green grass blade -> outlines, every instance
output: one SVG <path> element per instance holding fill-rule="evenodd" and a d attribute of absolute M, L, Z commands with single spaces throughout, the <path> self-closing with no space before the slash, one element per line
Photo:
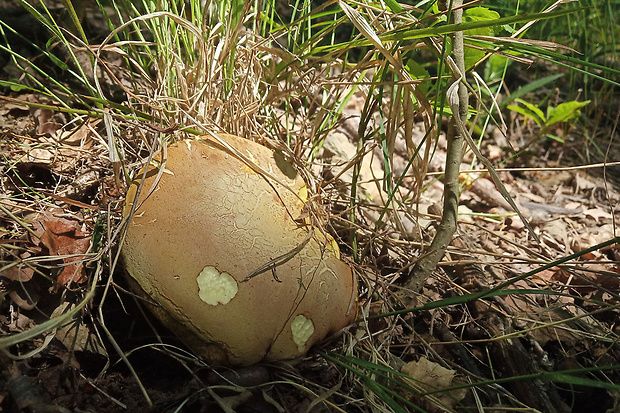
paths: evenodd
<path fill-rule="evenodd" d="M 523 96 L 529 93 L 537 90 L 546 85 L 551 83 L 560 78 L 564 76 L 564 74 L 560 73 L 558 74 L 550 75 L 536 80 L 526 85 L 521 87 L 501 101 L 500 107 L 504 107 L 510 103 Z"/>

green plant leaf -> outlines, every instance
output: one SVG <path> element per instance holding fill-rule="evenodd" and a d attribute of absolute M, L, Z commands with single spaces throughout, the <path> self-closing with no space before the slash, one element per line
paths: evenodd
<path fill-rule="evenodd" d="M 474 8 L 464 10 L 463 22 L 475 22 L 495 20 L 500 18 L 500 14 L 485 7 L 472 7 Z M 486 51 L 471 47 L 465 47 L 465 65 L 466 69 L 473 67 L 477 62 L 485 56 Z M 501 29 L 496 27 L 483 27 L 467 30 L 463 33 L 466 35 L 474 35 L 493 36 L 497 30 L 498 33 Z M 467 40 L 464 41 L 467 45 Z"/>
<path fill-rule="evenodd" d="M 427 93 L 430 86 L 430 77 L 431 77 L 429 73 L 424 66 L 409 58 L 405 66 L 408 72 L 414 80 L 418 79 L 427 79 L 427 81 L 418 84 L 418 88 L 419 87 L 423 93 Z"/>
<path fill-rule="evenodd" d="M 34 89 L 24 85 L 20 84 L 16 81 L 6 81 L 0 80 L 0 86 L 5 87 L 9 87 L 12 91 L 17 92 L 19 92 L 23 90 L 29 90 L 39 92 L 37 89 Z"/>
<path fill-rule="evenodd" d="M 578 118 L 580 114 L 580 109 L 590 103 L 589 99 L 588 101 L 583 102 L 573 101 L 562 103 L 555 107 L 549 106 L 547 112 L 547 118 L 546 125 L 550 126 L 556 123 L 565 122 Z"/>
<path fill-rule="evenodd" d="M 495 20 L 500 18 L 500 14 L 497 12 L 489 9 L 485 7 L 475 7 L 464 10 L 463 22 L 486 21 Z M 479 35 L 486 35 L 491 36 L 501 31 L 501 26 L 495 26 L 491 27 L 483 27 L 475 29 L 467 30 L 464 34 Z"/>
<path fill-rule="evenodd" d="M 465 47 L 464 54 L 464 61 L 466 69 L 467 70 L 471 69 L 477 62 L 483 58 L 486 52 L 482 50 L 475 48 L 469 47 Z M 465 45 L 467 45 L 467 41 L 464 41 Z"/>
<path fill-rule="evenodd" d="M 562 10 L 543 13 L 520 14 L 487 21 L 474 21 L 457 24 L 448 24 L 419 29 L 410 29 L 398 30 L 379 35 L 382 42 L 412 40 L 433 36 L 439 36 L 461 30 L 464 31 L 485 27 L 489 28 L 501 26 L 508 24 L 526 23 L 535 20 L 550 19 L 587 9 L 585 7 L 572 10 Z M 329 53 L 334 50 L 341 50 L 344 48 L 361 47 L 371 45 L 371 41 L 367 39 L 361 39 L 323 46 L 317 46 L 313 54 Z M 445 19 L 445 15 L 440 16 Z"/>
<path fill-rule="evenodd" d="M 502 78 L 505 68 L 512 63 L 512 59 L 500 54 L 492 54 L 487 61 L 485 67 L 484 78 L 487 83 L 489 83 Z"/>
<path fill-rule="evenodd" d="M 582 386 L 606 389 L 614 391 L 620 391 L 620 385 L 603 381 L 595 380 L 590 379 L 571 375 L 558 373 L 558 374 L 553 373 L 549 373 L 548 377 L 550 381 L 570 384 Z"/>
<path fill-rule="evenodd" d="M 519 44 L 516 48 L 514 44 L 505 44 L 506 50 L 517 50 L 522 53 L 526 53 L 530 55 L 576 71 L 582 73 L 587 76 L 599 79 L 611 85 L 620 86 L 620 82 L 615 79 L 620 75 L 620 71 L 611 66 L 607 66 L 576 58 L 535 45 L 525 44 Z M 503 43 L 501 39 L 494 41 L 499 44 Z M 613 75 L 608 78 L 603 75 Z M 596 74 L 599 70 L 601 74 Z M 586 68 L 591 70 L 586 70 Z"/>
<path fill-rule="evenodd" d="M 419 391 L 400 380 L 390 377 L 393 375 L 401 377 L 408 377 L 407 375 L 386 366 L 381 365 L 355 357 L 334 353 L 329 354 L 325 353 L 321 353 L 323 357 L 345 368 L 355 374 L 362 379 L 367 387 L 371 389 L 379 398 L 395 412 L 404 412 L 413 411 L 404 409 L 396 400 L 399 400 L 410 408 L 418 412 L 426 412 L 425 410 L 416 405 L 393 390 L 383 385 L 375 380 L 378 376 L 412 393 L 419 393 Z M 372 377 L 356 367 L 368 370 L 373 373 Z"/>
<path fill-rule="evenodd" d="M 516 99 L 515 101 L 526 106 L 529 110 L 533 112 L 538 116 L 541 121 L 545 122 L 546 118 L 544 114 L 540 108 L 536 105 L 532 103 L 526 101 L 522 99 Z"/>
<path fill-rule="evenodd" d="M 564 144 L 566 140 L 556 135 L 550 134 L 552 133 L 549 133 L 545 134 L 545 137 L 549 138 L 555 141 Z"/>
<path fill-rule="evenodd" d="M 430 9 L 430 13 L 436 15 L 435 17 L 438 21 L 443 22 L 447 21 L 447 15 L 443 14 L 441 10 L 439 10 L 438 2 L 434 1 L 436 2 L 433 2 L 431 7 Z"/>
<path fill-rule="evenodd" d="M 523 100 L 519 98 L 514 101 L 524 106 L 509 105 L 508 108 L 517 112 L 523 115 L 527 118 L 530 118 L 536 122 L 539 127 L 544 127 L 546 123 L 546 118 L 542 110 L 536 105 Z"/>
<path fill-rule="evenodd" d="M 403 12 L 404 9 L 403 8 L 396 0 L 386 0 L 385 2 L 388 7 L 391 11 L 395 13 L 399 13 Z"/>
<path fill-rule="evenodd" d="M 549 19 L 569 14 L 586 9 L 585 7 L 572 10 L 561 10 L 544 13 L 534 13 L 503 17 L 491 20 L 480 20 L 472 21 L 456 24 L 447 24 L 442 26 L 419 29 L 414 29 L 391 32 L 382 36 L 382 41 L 405 40 L 412 40 L 432 36 L 437 36 L 450 33 L 461 30 L 463 31 L 474 30 L 480 28 L 491 28 L 501 26 L 505 24 L 510 24 L 525 23 L 536 20 Z"/>
<path fill-rule="evenodd" d="M 518 98 L 523 96 L 530 92 L 534 91 L 549 83 L 550 83 L 564 76 L 564 74 L 560 74 L 550 75 L 540 79 L 538 79 L 518 89 L 518 90 L 507 97 L 500 103 L 500 107 L 504 107 L 509 103 L 514 101 Z"/>

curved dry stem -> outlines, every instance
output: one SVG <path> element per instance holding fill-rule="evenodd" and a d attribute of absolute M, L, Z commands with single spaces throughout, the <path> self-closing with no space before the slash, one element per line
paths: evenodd
<path fill-rule="evenodd" d="M 406 301 L 411 292 L 418 292 L 435 269 L 445 253 L 457 228 L 457 223 L 460 185 L 458 180 L 462 155 L 462 151 L 464 138 L 457 129 L 458 119 L 453 118 L 450 123 L 447 135 L 447 152 L 444 179 L 444 190 L 443 213 L 437 232 L 427 252 L 421 257 L 407 277 L 403 281 L 403 289 L 398 295 L 402 301 Z M 453 113 L 453 117 L 458 117 L 461 123 L 465 122 L 468 110 L 468 93 L 464 78 L 465 70 L 464 56 L 463 33 L 459 31 L 452 34 L 452 54 L 458 70 L 453 72 L 454 80 L 447 93 L 447 98 L 452 107 L 458 107 L 458 111 Z M 452 5 L 451 17 L 454 24 L 462 23 L 462 0 L 453 0 Z"/>

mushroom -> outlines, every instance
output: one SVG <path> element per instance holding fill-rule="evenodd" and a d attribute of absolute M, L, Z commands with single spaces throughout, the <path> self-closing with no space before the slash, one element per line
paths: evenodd
<path fill-rule="evenodd" d="M 164 170 L 150 166 L 141 185 L 142 172 L 129 189 L 124 210 L 125 217 L 133 212 L 121 253 L 126 271 L 136 290 L 150 298 L 154 304 L 149 306 L 158 319 L 207 362 L 224 365 L 250 365 L 263 360 L 291 359 L 304 355 L 313 344 L 349 324 L 356 314 L 356 280 L 351 268 L 341 260 L 337 243 L 321 228 L 310 225 L 305 206 L 307 190 L 303 180 L 283 157 L 256 143 L 231 135 L 218 135 L 183 141 L 168 147 Z M 242 156 L 234 155 L 229 147 L 235 148 Z"/>

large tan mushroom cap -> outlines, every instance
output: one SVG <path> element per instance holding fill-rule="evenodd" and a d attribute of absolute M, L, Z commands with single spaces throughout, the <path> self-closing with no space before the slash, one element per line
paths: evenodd
<path fill-rule="evenodd" d="M 223 139 L 259 166 L 287 184 L 296 194 L 256 172 L 226 150 L 214 138 L 206 136 L 200 141 L 184 141 L 170 147 L 161 179 L 146 201 L 142 203 L 156 179 L 159 169 L 151 168 L 147 174 L 122 250 L 126 270 L 144 292 L 160 306 L 151 308 L 161 321 L 206 360 L 219 364 L 248 365 L 262 360 L 288 359 L 304 354 L 312 344 L 349 324 L 355 315 L 356 283 L 351 269 L 340 260 L 338 248 L 334 240 L 316 228 L 309 239 L 309 226 L 303 224 L 303 200 L 306 188 L 291 166 L 265 147 L 231 135 L 220 135 Z M 244 278 L 271 260 L 295 249 L 306 241 L 305 246 L 289 260 L 272 271 L 268 270 L 243 283 Z M 129 215 L 139 184 L 138 178 L 128 192 L 124 215 Z"/>

